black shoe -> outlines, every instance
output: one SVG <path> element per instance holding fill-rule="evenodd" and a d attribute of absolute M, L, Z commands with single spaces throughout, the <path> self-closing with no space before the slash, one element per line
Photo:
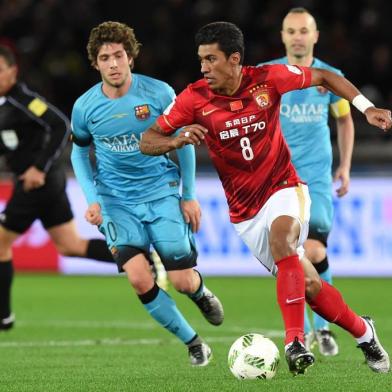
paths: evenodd
<path fill-rule="evenodd" d="M 208 289 L 205 286 L 203 296 L 199 299 L 194 301 L 197 305 L 208 322 L 214 325 L 218 325 L 222 324 L 224 317 L 224 312 L 223 307 L 219 299 Z"/>
<path fill-rule="evenodd" d="M 8 317 L 3 319 L 0 319 L 0 330 L 8 330 L 14 327 L 15 318 L 14 314 L 12 314 Z"/>
<path fill-rule="evenodd" d="M 299 341 L 296 336 L 294 341 L 287 350 L 285 354 L 289 369 L 295 377 L 298 374 L 304 374 L 306 370 L 309 366 L 313 365 L 314 361 L 314 356 L 311 352 L 307 351 L 303 345 Z"/>
<path fill-rule="evenodd" d="M 207 344 L 203 342 L 203 343 L 193 346 L 189 347 L 189 358 L 192 366 L 205 366 L 209 363 L 212 358 L 212 352 L 210 348 Z"/>
<path fill-rule="evenodd" d="M 374 321 L 370 317 L 366 316 L 362 316 L 362 318 L 371 328 L 373 333 L 373 337 L 370 342 L 359 343 L 357 347 L 361 349 L 364 354 L 367 363 L 371 370 L 375 372 L 381 373 L 385 373 L 389 372 L 390 368 L 390 362 L 388 354 L 384 349 L 380 343 L 377 336 L 374 325 Z"/>

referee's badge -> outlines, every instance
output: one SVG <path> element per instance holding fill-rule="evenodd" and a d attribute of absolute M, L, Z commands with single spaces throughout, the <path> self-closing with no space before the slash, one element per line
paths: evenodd
<path fill-rule="evenodd" d="M 139 120 L 145 120 L 149 118 L 151 113 L 148 104 L 143 104 L 145 105 L 139 105 L 134 107 L 135 113 L 135 117 Z"/>
<path fill-rule="evenodd" d="M 15 130 L 2 130 L 1 133 L 1 139 L 5 147 L 10 150 L 16 150 L 19 144 L 19 140 L 17 134 Z"/>

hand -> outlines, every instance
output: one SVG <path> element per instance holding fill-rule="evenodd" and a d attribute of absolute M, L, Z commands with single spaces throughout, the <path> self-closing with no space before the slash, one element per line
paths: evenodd
<path fill-rule="evenodd" d="M 17 178 L 22 181 L 23 181 L 23 187 L 24 191 L 28 192 L 34 189 L 36 189 L 42 187 L 45 183 L 46 173 L 40 170 L 33 166 L 31 166 L 22 174 Z"/>
<path fill-rule="evenodd" d="M 101 212 L 101 208 L 99 203 L 92 203 L 88 208 L 85 214 L 85 218 L 90 224 L 95 225 L 99 225 L 103 223 L 103 220 Z"/>
<path fill-rule="evenodd" d="M 204 135 L 209 131 L 202 126 L 198 124 L 193 124 L 184 127 L 178 135 L 177 137 L 173 138 L 173 144 L 176 149 L 181 148 L 186 145 L 190 144 L 195 145 L 200 145 L 201 141 L 206 137 Z"/>
<path fill-rule="evenodd" d="M 368 123 L 386 131 L 390 129 L 392 125 L 392 122 L 391 111 L 386 109 L 380 109 L 375 107 L 371 107 L 367 109 L 366 109 L 365 113 L 364 113 L 367 119 Z"/>
<path fill-rule="evenodd" d="M 188 201 L 182 200 L 181 203 L 182 212 L 184 217 L 185 222 L 188 224 L 190 223 L 192 232 L 198 232 L 199 228 L 200 228 L 201 218 L 201 211 L 200 206 L 197 200 L 190 200 Z"/>
<path fill-rule="evenodd" d="M 336 171 L 334 177 L 334 181 L 336 181 L 340 180 L 340 186 L 336 191 L 338 197 L 341 197 L 347 194 L 349 189 L 350 177 L 350 171 L 347 167 L 339 166 Z"/>

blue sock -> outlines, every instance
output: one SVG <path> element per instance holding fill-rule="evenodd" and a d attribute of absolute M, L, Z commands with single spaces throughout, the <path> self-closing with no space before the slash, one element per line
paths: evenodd
<path fill-rule="evenodd" d="M 310 333 L 312 329 L 309 317 L 307 310 L 307 308 L 305 305 L 304 314 L 304 333 L 306 334 Z"/>
<path fill-rule="evenodd" d="M 324 319 L 320 316 L 314 312 L 313 316 L 314 326 L 315 330 L 322 329 L 329 329 L 329 322 Z M 319 274 L 321 278 L 327 282 L 327 283 L 332 284 L 332 275 L 330 270 L 329 267 L 327 269 L 320 273 Z"/>
<path fill-rule="evenodd" d="M 165 328 L 179 338 L 183 342 L 186 344 L 193 340 L 197 334 L 185 319 L 176 306 L 174 301 L 165 291 L 161 289 L 155 284 L 153 288 L 148 292 L 138 296 L 146 309 L 155 320 Z"/>
<path fill-rule="evenodd" d="M 203 295 L 204 291 L 204 283 L 201 275 L 197 270 L 193 270 L 198 274 L 199 274 L 200 278 L 200 285 L 198 289 L 197 289 L 195 293 L 189 294 L 188 293 L 189 298 L 190 298 L 194 301 L 196 301 L 200 299 Z"/>

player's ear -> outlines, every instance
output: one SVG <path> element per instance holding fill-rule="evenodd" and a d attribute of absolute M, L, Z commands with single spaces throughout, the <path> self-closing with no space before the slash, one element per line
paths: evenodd
<path fill-rule="evenodd" d="M 241 63 L 241 56 L 239 52 L 235 52 L 230 55 L 229 60 L 233 65 L 237 65 Z"/>
<path fill-rule="evenodd" d="M 319 37 L 319 32 L 317 29 L 315 32 L 315 38 L 314 43 L 315 45 L 318 41 Z"/>

